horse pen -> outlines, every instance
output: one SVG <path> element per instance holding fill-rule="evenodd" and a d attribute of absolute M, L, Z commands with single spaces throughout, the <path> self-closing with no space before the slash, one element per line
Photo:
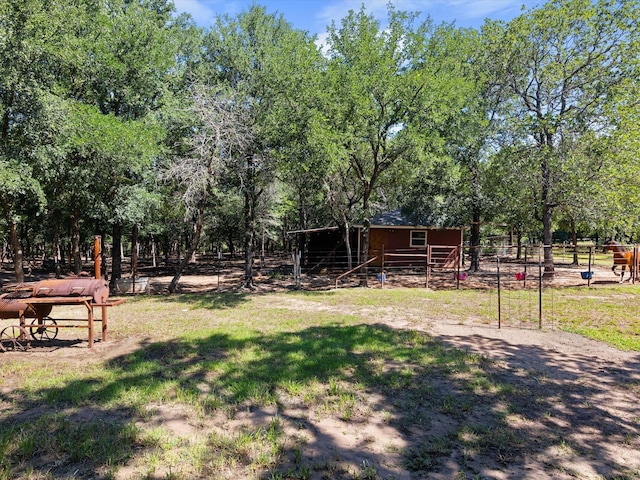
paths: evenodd
<path fill-rule="evenodd" d="M 429 247 L 424 253 L 412 254 L 381 251 L 381 259 L 370 259 L 366 269 L 361 264 L 350 269 L 330 268 L 314 269 L 300 263 L 300 255 L 286 254 L 261 257 L 256 262 L 255 288 L 257 292 L 288 291 L 329 291 L 333 289 L 359 288 L 366 284 L 369 289 L 386 289 L 409 288 L 430 291 L 473 291 L 480 299 L 472 310 L 457 315 L 461 322 L 470 321 L 487 325 L 533 329 L 556 329 L 556 318 L 568 309 L 572 293 L 577 288 L 591 288 L 596 292 L 598 288 L 619 285 L 623 279 L 622 292 L 629 285 L 635 285 L 638 268 L 634 270 L 634 276 L 617 274 L 620 267 L 614 254 L 604 245 L 590 243 L 575 247 L 569 244 L 553 245 L 554 273 L 551 277 L 544 272 L 542 245 L 504 246 L 483 246 L 478 250 L 479 270 L 470 269 L 471 247 L 462 245 L 440 246 Z M 242 281 L 243 269 L 242 258 L 216 257 L 211 261 L 191 265 L 181 283 L 182 292 L 235 292 Z M 166 275 L 149 277 L 149 289 L 155 293 L 164 293 L 171 277 Z M 633 245 L 620 246 L 635 254 L 637 263 L 637 247 Z M 584 315 L 595 321 L 599 316 L 587 310 Z M 610 301 L 623 302 L 625 297 L 621 297 Z"/>
<path fill-rule="evenodd" d="M 544 272 L 543 245 L 484 247 L 479 250 L 480 268 L 473 272 L 468 266 L 471 250 L 469 246 L 438 246 L 423 255 L 412 256 L 423 260 L 424 265 L 417 267 L 394 266 L 394 259 L 398 255 L 381 255 L 391 261 L 381 262 L 377 268 L 369 268 L 367 274 L 370 278 L 368 286 L 374 288 L 424 288 L 436 290 L 450 289 L 479 291 L 484 300 L 476 310 L 468 314 L 476 322 L 499 327 L 509 326 L 521 328 L 555 329 L 555 317 L 567 307 L 564 300 L 573 288 L 609 286 L 617 284 L 635 284 L 639 269 L 632 266 L 639 263 L 637 246 L 607 242 L 602 245 L 552 245 L 555 266 L 553 275 Z M 335 277 L 335 288 L 355 287 L 362 285 L 362 274 L 357 267 Z M 458 252 L 454 256 L 446 252 Z M 432 254 L 437 260 L 430 260 Z"/>
<path fill-rule="evenodd" d="M 576 288 L 595 288 L 615 285 L 624 280 L 624 284 L 635 284 L 638 268 L 633 269 L 633 276 L 621 270 L 624 266 L 628 272 L 630 266 L 621 264 L 619 252 L 628 252 L 625 260 L 637 265 L 637 247 L 633 245 L 582 245 L 577 248 L 566 244 L 553 246 L 555 269 L 554 276 L 545 275 L 543 264 L 543 247 L 539 245 L 513 246 L 485 246 L 478 251 L 479 267 L 477 271 L 470 268 L 471 248 L 461 245 L 429 247 L 423 254 L 381 252 L 382 261 L 370 261 L 365 270 L 362 265 L 351 269 L 327 268 L 317 271 L 300 264 L 300 257 L 294 254 L 263 256 L 255 260 L 255 292 L 271 292 L 296 290 L 319 291 L 361 287 L 365 278 L 367 288 L 395 289 L 410 288 L 434 291 L 474 291 L 480 300 L 473 309 L 456 315 L 460 322 L 468 321 L 500 327 L 514 327 L 532 329 L 555 329 L 556 316 L 567 307 L 564 300 Z M 196 262 L 189 265 L 180 281 L 180 290 L 184 293 L 236 293 L 243 280 L 243 258 L 220 255 L 201 255 Z M 136 281 L 144 280 L 148 287 L 144 292 L 155 295 L 167 293 L 167 288 L 172 278 L 172 264 L 152 266 L 142 258 L 139 262 Z M 121 292 L 129 296 L 133 292 Z"/>

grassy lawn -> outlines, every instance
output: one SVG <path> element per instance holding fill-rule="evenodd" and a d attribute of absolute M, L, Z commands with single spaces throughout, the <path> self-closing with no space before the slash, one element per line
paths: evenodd
<path fill-rule="evenodd" d="M 394 478 L 402 471 L 413 472 L 418 478 L 441 465 L 455 450 L 464 452 L 461 468 L 473 472 L 471 459 L 484 454 L 507 460 L 521 458 L 535 433 L 511 427 L 509 418 L 531 401 L 523 385 L 505 383 L 493 363 L 483 356 L 448 347 L 417 326 L 440 319 L 496 324 L 496 292 L 348 289 L 337 291 L 276 293 L 263 295 L 231 294 L 185 295 L 131 298 L 126 304 L 110 311 L 110 342 L 89 349 L 62 347 L 54 352 L 0 353 L 0 479 L 91 478 L 180 479 L 203 478 L 361 478 Z M 544 296 L 546 315 L 553 315 L 554 326 L 605 342 L 621 349 L 640 351 L 640 296 L 635 286 L 557 290 Z M 337 424 L 346 439 L 350 429 L 367 422 L 402 433 L 400 440 L 386 440 L 376 462 L 360 454 L 367 442 L 374 443 L 376 433 L 361 438 L 361 446 L 343 445 L 340 439 L 321 438 Z M 562 438 L 544 436 L 544 442 L 561 445 Z M 396 321 L 402 328 L 390 327 Z"/>

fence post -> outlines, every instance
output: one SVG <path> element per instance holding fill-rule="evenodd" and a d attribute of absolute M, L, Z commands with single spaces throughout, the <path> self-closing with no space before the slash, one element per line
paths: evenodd
<path fill-rule="evenodd" d="M 591 280 L 591 273 L 592 255 L 592 251 L 593 247 L 590 246 L 589 248 L 588 263 L 587 277 L 588 281 L 588 286 L 590 286 Z"/>
<path fill-rule="evenodd" d="M 542 327 L 542 307 L 543 309 L 542 302 L 542 262 L 539 258 L 539 313 L 539 329 L 543 328 Z"/>
<path fill-rule="evenodd" d="M 460 283 L 460 276 L 461 256 L 461 246 L 457 246 L 457 255 L 456 276 L 456 289 L 459 289 Z"/>
<path fill-rule="evenodd" d="M 500 266 L 499 255 L 496 256 L 497 272 L 497 282 L 498 304 L 498 327 L 500 330 L 501 326 L 501 291 L 500 270 Z"/>
<path fill-rule="evenodd" d="M 381 256 L 381 275 L 380 273 L 381 288 L 384 288 L 385 284 L 385 250 L 384 245 L 382 245 Z"/>
<path fill-rule="evenodd" d="M 292 253 L 294 266 L 293 267 L 294 273 L 295 287 L 297 290 L 301 289 L 301 255 L 299 251 Z"/>
<path fill-rule="evenodd" d="M 220 277 L 221 263 L 222 253 L 220 248 L 218 248 L 217 255 L 217 289 L 219 292 L 220 288 Z"/>
<path fill-rule="evenodd" d="M 528 249 L 526 245 L 524 247 L 524 274 L 523 287 L 526 288 L 527 270 L 528 257 L 527 252 L 528 254 Z"/>
<path fill-rule="evenodd" d="M 427 249 L 426 268 L 426 284 L 425 288 L 429 288 L 430 275 L 431 263 L 431 245 L 427 245 Z"/>
<path fill-rule="evenodd" d="M 101 266 L 102 244 L 101 246 L 102 238 L 100 235 L 94 235 L 94 276 L 97 280 L 101 278 Z"/>

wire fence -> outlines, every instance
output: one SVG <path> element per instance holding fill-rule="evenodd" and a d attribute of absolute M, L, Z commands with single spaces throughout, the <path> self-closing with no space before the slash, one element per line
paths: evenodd
<path fill-rule="evenodd" d="M 336 250 L 317 251 L 312 255 L 287 252 L 272 253 L 255 259 L 258 280 L 288 288 L 312 290 L 355 287 L 365 284 L 370 288 L 410 288 L 454 291 L 448 314 L 456 321 L 468 321 L 499 326 L 513 326 L 521 328 L 554 328 L 561 316 L 570 318 L 572 308 L 570 287 L 581 288 L 616 284 L 623 279 L 625 284 L 637 283 L 638 245 L 616 245 L 616 249 L 591 243 L 575 247 L 566 244 L 550 246 L 554 258 L 555 273 L 552 277 L 544 272 L 544 245 L 486 245 L 476 249 L 461 245 L 435 245 L 420 249 L 380 249 L 365 266 L 359 265 L 353 255 L 350 269 L 347 255 Z M 196 264 L 190 265 L 186 273 L 212 277 L 216 291 L 233 291 L 242 280 L 244 269 L 242 255 L 200 255 Z M 141 258 L 138 271 L 141 281 L 147 277 L 172 275 L 172 264 L 153 267 Z M 594 321 L 607 321 L 607 314 L 599 307 L 589 307 L 591 299 L 586 295 L 581 308 L 590 310 L 580 315 Z M 620 310 L 624 305 L 612 304 L 610 311 Z M 628 301 L 618 295 L 617 303 Z M 594 292 L 594 298 L 603 296 Z"/>
<path fill-rule="evenodd" d="M 399 287 L 424 287 L 436 290 L 448 289 L 465 290 L 475 290 L 476 294 L 467 313 L 467 319 L 481 323 L 522 328 L 555 328 L 559 317 L 571 317 L 570 302 L 563 291 L 570 287 L 590 287 L 596 284 L 615 284 L 624 279 L 626 283 L 633 284 L 637 281 L 638 263 L 638 249 L 636 245 L 625 245 L 621 246 L 628 254 L 627 277 L 616 277 L 616 271 L 611 272 L 612 266 L 621 268 L 616 251 L 608 250 L 606 246 L 586 245 L 576 247 L 569 245 L 554 245 L 549 247 L 553 255 L 555 270 L 553 275 L 545 271 L 544 255 L 545 245 L 521 246 L 504 246 L 484 247 L 478 252 L 479 270 L 469 269 L 473 250 L 464 246 L 437 246 L 423 254 L 412 254 L 387 252 L 369 260 L 366 271 L 358 266 L 335 277 L 335 289 L 352 284 L 345 280 L 353 276 L 361 282 L 364 276 L 372 281 L 369 285 L 380 288 Z M 587 317 L 607 321 L 601 310 L 594 307 Z"/>

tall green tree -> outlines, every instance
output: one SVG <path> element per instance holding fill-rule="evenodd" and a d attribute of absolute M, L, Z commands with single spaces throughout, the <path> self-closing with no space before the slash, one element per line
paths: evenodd
<path fill-rule="evenodd" d="M 0 101 L 0 171 L 4 181 L 0 183 L 0 196 L 2 200 L 2 213 L 9 230 L 10 242 L 12 246 L 15 274 L 18 283 L 24 280 L 19 222 L 25 219 L 26 207 L 29 203 L 42 206 L 42 188 L 37 179 L 32 177 L 33 152 L 40 142 L 45 141 L 40 134 L 42 123 L 41 118 L 45 103 L 45 93 L 53 87 L 55 78 L 52 66 L 63 63 L 64 44 L 61 40 L 64 29 L 62 18 L 73 15 L 73 11 L 65 5 L 39 0 L 12 1 L 2 0 L 0 4 Z"/>
<path fill-rule="evenodd" d="M 236 166 L 236 159 L 245 157 L 247 151 L 254 145 L 254 133 L 251 123 L 252 118 L 250 107 L 244 104 L 244 98 L 237 99 L 232 93 L 202 85 L 194 86 L 193 97 L 190 108 L 193 115 L 197 122 L 193 127 L 194 133 L 186 139 L 189 146 L 184 157 L 174 159 L 166 172 L 166 178 L 179 183 L 183 203 L 185 207 L 185 217 L 193 220 L 193 238 L 178 266 L 169 287 L 171 294 L 176 290 L 182 273 L 198 247 L 205 223 L 205 215 L 207 204 L 219 188 L 221 177 L 226 167 L 230 169 Z"/>
<path fill-rule="evenodd" d="M 23 250 L 18 231 L 19 226 L 29 213 L 39 212 L 45 204 L 45 196 L 39 183 L 31 177 L 29 167 L 13 160 L 0 159 L 0 213 L 9 226 L 9 232 L 10 242 L 13 253 L 14 270 L 16 282 L 24 282 L 23 257 Z"/>
<path fill-rule="evenodd" d="M 388 26 L 384 28 L 378 20 L 367 14 L 364 7 L 358 12 L 350 11 L 338 28 L 335 24 L 329 29 L 327 87 L 331 101 L 327 106 L 328 127 L 332 130 L 336 145 L 332 152 L 333 172 L 351 176 L 357 187 L 360 200 L 360 214 L 363 221 L 362 264 L 367 260 L 369 244 L 369 218 L 374 214 L 372 202 L 384 180 L 398 182 L 400 176 L 393 175 L 403 160 L 417 162 L 430 146 L 432 136 L 437 135 L 437 129 L 450 113 L 461 106 L 454 98 L 457 84 L 456 73 L 446 68 L 447 46 L 429 20 L 414 28 L 416 15 L 397 11 L 389 5 L 388 14 Z"/>
<path fill-rule="evenodd" d="M 123 217 L 118 214 L 124 197 L 122 189 L 128 190 L 135 180 L 142 182 L 145 168 L 158 153 L 158 146 L 162 138 L 162 133 L 154 122 L 145 122 L 137 120 L 129 120 L 110 114 L 102 114 L 96 106 L 87 105 L 74 100 L 59 100 L 51 102 L 50 122 L 55 124 L 55 148 L 45 148 L 35 169 L 37 177 L 41 179 L 49 200 L 49 209 L 57 224 L 56 229 L 61 225 L 68 226 L 71 233 L 71 254 L 75 273 L 79 273 L 82 267 L 80 247 L 82 224 L 87 223 L 90 231 L 106 218 L 122 221 Z M 126 218 L 137 218 L 135 214 Z"/>
<path fill-rule="evenodd" d="M 163 138 L 156 119 L 166 102 L 168 79 L 176 67 L 180 51 L 181 18 L 173 18 L 173 4 L 167 0 L 149 2 L 145 0 L 117 0 L 109 3 L 79 2 L 84 8 L 79 14 L 79 18 L 68 26 L 69 36 L 79 39 L 73 45 L 77 48 L 69 54 L 55 93 L 68 102 L 90 106 L 90 110 L 72 107 L 70 111 L 79 115 L 67 117 L 65 142 L 70 151 L 65 163 L 80 171 L 78 176 L 94 179 L 92 192 L 94 208 L 86 210 L 74 202 L 69 204 L 77 209 L 60 208 L 76 224 L 81 220 L 93 223 L 95 229 L 104 229 L 110 224 L 113 242 L 112 285 L 121 275 L 121 258 L 122 218 L 118 213 L 118 199 L 122 198 L 120 191 L 146 179 L 145 169 L 151 168 L 151 161 L 160 154 L 159 146 Z M 104 141 L 86 131 L 86 125 L 96 126 L 95 131 L 104 132 Z M 85 144 L 82 154 L 69 141 L 75 137 Z M 72 227 L 72 240 L 75 253 L 79 232 Z M 47 170 L 65 170 L 66 166 L 55 163 L 47 166 Z M 132 225 L 135 232 L 139 225 Z"/>
<path fill-rule="evenodd" d="M 253 263 L 257 226 L 257 210 L 260 198 L 274 179 L 280 158 L 278 150 L 287 144 L 290 131 L 296 117 L 295 106 L 291 100 L 297 90 L 302 88 L 300 78 L 309 66 L 309 55 L 317 55 L 313 41 L 305 32 L 296 30 L 281 16 L 267 13 L 265 8 L 255 5 L 235 18 L 220 16 L 204 40 L 206 76 L 212 82 L 219 83 L 231 89 L 248 114 L 246 131 L 251 131 L 252 142 L 243 153 L 232 158 L 233 170 L 237 176 L 244 199 L 244 235 L 245 273 L 244 286 L 253 288 Z"/>
<path fill-rule="evenodd" d="M 487 66 L 491 61 L 488 51 L 484 48 L 481 35 L 474 29 L 457 29 L 450 26 L 442 26 L 435 32 L 441 46 L 439 58 L 442 70 L 448 71 L 449 85 L 454 85 L 456 90 L 455 103 L 459 108 L 450 112 L 438 127 L 438 141 L 431 146 L 433 153 L 432 160 L 413 170 L 412 180 L 405 204 L 408 214 L 413 214 L 421 224 L 444 226 L 470 226 L 471 269 L 476 271 L 479 267 L 480 225 L 491 219 L 490 195 L 486 189 L 486 161 L 493 151 L 492 138 L 495 128 L 496 110 Z"/>
<path fill-rule="evenodd" d="M 495 49 L 493 54 L 496 78 L 495 89 L 500 95 L 504 128 L 511 136 L 512 141 L 528 148 L 529 165 L 535 168 L 535 183 L 538 189 L 535 207 L 543 231 L 545 274 L 552 275 L 554 270 L 552 242 L 554 214 L 559 207 L 565 205 L 576 183 L 575 176 L 586 180 L 595 169 L 603 168 L 601 162 L 606 159 L 574 154 L 576 146 L 594 135 L 607 136 L 615 129 L 615 111 L 625 85 L 637 78 L 638 43 L 640 38 L 640 9 L 637 1 L 597 0 L 552 0 L 542 7 L 523 14 L 507 24 L 491 23 L 485 25 L 485 33 L 493 38 Z"/>

